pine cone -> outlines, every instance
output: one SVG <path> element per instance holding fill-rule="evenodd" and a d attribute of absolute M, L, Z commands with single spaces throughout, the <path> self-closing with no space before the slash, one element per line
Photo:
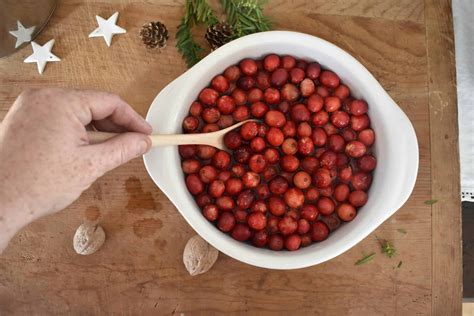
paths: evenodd
<path fill-rule="evenodd" d="M 225 22 L 220 22 L 208 27 L 206 33 L 205 37 L 210 46 L 212 50 L 214 50 L 225 44 L 229 42 L 233 39 L 234 35 L 233 29 L 231 25 Z"/>
<path fill-rule="evenodd" d="M 163 48 L 166 46 L 168 38 L 168 31 L 165 25 L 158 21 L 154 22 L 151 22 L 144 24 L 139 34 L 143 42 L 147 48 Z"/>

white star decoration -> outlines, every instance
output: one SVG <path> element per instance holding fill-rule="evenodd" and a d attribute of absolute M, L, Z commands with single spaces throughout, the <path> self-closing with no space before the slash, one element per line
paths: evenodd
<path fill-rule="evenodd" d="M 29 27 L 30 28 L 25 28 L 20 21 L 17 21 L 17 30 L 15 31 L 9 31 L 9 32 L 12 36 L 16 37 L 16 41 L 15 48 L 17 48 L 21 45 L 26 42 L 30 42 L 32 38 L 32 34 L 35 30 L 35 26 Z"/>
<path fill-rule="evenodd" d="M 36 42 L 31 42 L 32 48 L 34 53 L 28 57 L 23 61 L 26 63 L 32 63 L 37 62 L 38 72 L 42 74 L 46 64 L 48 62 L 60 61 L 60 58 L 51 53 L 55 41 L 56 40 L 52 39 L 42 46 L 37 44 Z"/>
<path fill-rule="evenodd" d="M 96 16 L 97 24 L 98 22 L 99 27 L 95 29 L 92 33 L 89 34 L 89 37 L 100 37 L 100 36 L 104 37 L 106 44 L 110 47 L 113 35 L 126 33 L 126 30 L 116 25 L 116 22 L 118 18 L 118 12 L 116 12 L 106 20 L 100 16 Z"/>

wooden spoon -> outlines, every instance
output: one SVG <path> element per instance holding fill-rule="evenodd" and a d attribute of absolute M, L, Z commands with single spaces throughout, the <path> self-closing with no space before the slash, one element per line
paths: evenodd
<path fill-rule="evenodd" d="M 234 129 L 235 129 L 248 122 L 257 120 L 250 119 L 238 123 L 221 130 L 214 132 L 206 133 L 184 134 L 155 134 L 149 136 L 152 141 L 152 147 L 170 145 L 181 145 L 190 144 L 209 145 L 215 147 L 221 150 L 228 150 L 224 143 L 224 135 Z M 89 140 L 91 144 L 101 143 L 115 136 L 119 135 L 119 133 L 113 133 L 92 131 L 88 131 Z"/>

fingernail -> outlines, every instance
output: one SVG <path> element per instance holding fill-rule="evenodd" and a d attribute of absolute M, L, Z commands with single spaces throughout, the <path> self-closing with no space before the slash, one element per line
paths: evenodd
<path fill-rule="evenodd" d="M 141 140 L 138 145 L 140 155 L 141 154 L 145 154 L 148 150 L 149 146 L 149 142 L 146 140 Z"/>

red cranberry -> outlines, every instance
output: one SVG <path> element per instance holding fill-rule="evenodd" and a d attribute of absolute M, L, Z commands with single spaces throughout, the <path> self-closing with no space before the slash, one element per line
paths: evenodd
<path fill-rule="evenodd" d="M 360 157 L 357 161 L 357 163 L 359 167 L 360 170 L 367 172 L 369 172 L 375 169 L 377 162 L 375 157 L 371 155 L 367 155 Z"/>
<path fill-rule="evenodd" d="M 321 72 L 321 68 L 319 64 L 320 63 L 314 62 L 308 65 L 306 69 L 306 76 L 311 79 L 314 80 L 316 80 L 319 76 Z"/>
<path fill-rule="evenodd" d="M 254 194 L 249 190 L 245 190 L 240 193 L 237 198 L 237 204 L 239 208 L 246 209 L 250 208 L 250 207 L 254 200 Z"/>
<path fill-rule="evenodd" d="M 241 164 L 247 163 L 250 158 L 251 154 L 251 151 L 249 147 L 246 146 L 242 146 L 233 151 L 234 159 L 239 163 L 243 163 Z"/>
<path fill-rule="evenodd" d="M 333 89 L 337 87 L 339 85 L 340 81 L 338 75 L 331 71 L 326 71 L 328 70 L 324 71 L 320 74 L 319 81 L 325 86 Z"/>
<path fill-rule="evenodd" d="M 251 121 L 244 124 L 242 126 L 240 130 L 240 133 L 243 139 L 246 140 L 250 140 L 257 136 L 258 132 L 258 126 L 256 122 Z"/>
<path fill-rule="evenodd" d="M 311 232 L 310 232 L 312 240 L 317 242 L 322 241 L 326 239 L 329 233 L 329 230 L 327 226 L 324 222 L 320 221 L 317 221 L 313 223 L 311 228 Z"/>
<path fill-rule="evenodd" d="M 276 147 L 281 145 L 282 144 L 284 140 L 284 136 L 282 132 L 278 128 L 272 127 L 271 127 L 268 132 L 266 136 L 266 140 L 267 140 L 269 144 Z"/>
<path fill-rule="evenodd" d="M 312 173 L 316 171 L 319 166 L 319 162 L 317 158 L 313 157 L 306 157 L 301 161 L 301 165 L 302 169 L 309 173 Z"/>
<path fill-rule="evenodd" d="M 279 221 L 278 226 L 280 232 L 284 235 L 289 235 L 293 233 L 297 230 L 298 225 L 296 220 L 293 218 L 289 216 L 285 216 Z"/>
<path fill-rule="evenodd" d="M 281 159 L 280 164 L 283 170 L 284 170 L 288 172 L 293 172 L 297 170 L 299 166 L 299 162 L 298 158 L 292 155 L 284 155 Z"/>
<path fill-rule="evenodd" d="M 220 118 L 220 114 L 219 110 L 213 107 L 209 107 L 204 109 L 202 115 L 203 120 L 208 123 L 216 123 Z"/>
<path fill-rule="evenodd" d="M 200 162 L 198 160 L 194 159 L 188 159 L 182 161 L 182 169 L 184 173 L 189 174 L 198 172 L 201 166 Z"/>
<path fill-rule="evenodd" d="M 293 106 L 291 110 L 291 114 L 292 120 L 296 122 L 309 121 L 310 119 L 310 113 L 304 104 L 297 104 Z"/>
<path fill-rule="evenodd" d="M 239 67 L 238 67 L 234 65 L 229 67 L 224 71 L 224 75 L 229 81 L 234 82 L 239 78 L 241 73 Z"/>
<path fill-rule="evenodd" d="M 193 116 L 198 117 L 201 115 L 203 108 L 202 104 L 200 102 L 196 101 L 194 101 L 191 105 L 189 110 L 189 114 Z"/>
<path fill-rule="evenodd" d="M 295 234 L 288 236 L 285 240 L 285 246 L 287 250 L 291 251 L 295 251 L 299 249 L 301 245 L 301 238 L 299 235 Z"/>
<path fill-rule="evenodd" d="M 252 156 L 251 155 L 249 162 L 249 168 L 253 171 L 257 173 L 258 173 L 262 172 L 265 168 L 267 163 L 262 154 L 256 154 Z"/>
<path fill-rule="evenodd" d="M 326 134 L 330 136 L 331 135 L 338 133 L 338 129 L 333 125 L 330 123 L 328 123 L 324 125 L 323 128 L 326 132 Z"/>
<path fill-rule="evenodd" d="M 232 230 L 234 228 L 235 224 L 235 219 L 232 213 L 230 212 L 223 212 L 219 217 L 218 221 L 217 226 L 221 231 L 228 232 Z"/>
<path fill-rule="evenodd" d="M 246 76 L 238 79 L 237 84 L 238 87 L 246 91 L 247 91 L 254 87 L 255 85 L 255 79 L 252 77 Z"/>
<path fill-rule="evenodd" d="M 351 181 L 352 185 L 355 190 L 361 190 L 366 191 L 370 186 L 372 179 L 371 175 L 363 172 L 358 172 L 352 176 Z"/>
<path fill-rule="evenodd" d="M 292 102 L 296 101 L 299 97 L 299 90 L 294 84 L 286 83 L 281 90 L 281 98 L 284 100 Z"/>
<path fill-rule="evenodd" d="M 349 125 L 350 119 L 349 115 L 346 112 L 342 111 L 335 111 L 331 116 L 331 120 L 332 124 L 338 128 L 343 128 Z"/>
<path fill-rule="evenodd" d="M 250 148 L 255 152 L 260 152 L 264 150 L 265 148 L 265 140 L 261 137 L 255 137 L 250 143 Z"/>
<path fill-rule="evenodd" d="M 179 153 L 183 159 L 193 158 L 197 153 L 197 146 L 195 145 L 180 145 L 178 148 Z"/>
<path fill-rule="evenodd" d="M 199 100 L 203 103 L 209 105 L 215 105 L 219 96 L 219 93 L 215 90 L 210 88 L 206 88 L 202 90 L 199 95 Z"/>
<path fill-rule="evenodd" d="M 220 97 L 217 102 L 217 106 L 219 110 L 222 114 L 230 114 L 234 111 L 235 107 L 235 103 L 234 99 L 226 95 Z"/>
<path fill-rule="evenodd" d="M 234 89 L 231 94 L 233 99 L 234 99 L 236 105 L 242 105 L 246 103 L 247 101 L 247 96 L 246 94 L 243 90 L 239 89 Z"/>
<path fill-rule="evenodd" d="M 298 140 L 298 151 L 301 155 L 306 156 L 310 155 L 313 152 L 314 148 L 314 144 L 310 137 L 303 137 Z"/>
<path fill-rule="evenodd" d="M 303 69 L 297 68 L 293 68 L 290 72 L 290 81 L 294 84 L 299 84 L 305 77 L 305 73 Z"/>
<path fill-rule="evenodd" d="M 231 169 L 233 174 L 237 177 L 242 177 L 245 172 L 245 168 L 243 166 L 239 164 L 234 164 Z"/>
<path fill-rule="evenodd" d="M 257 86 L 258 87 L 263 90 L 264 90 L 270 87 L 270 76 L 268 72 L 264 71 L 259 71 L 256 78 Z"/>
<path fill-rule="evenodd" d="M 301 246 L 304 247 L 309 246 L 312 242 L 311 235 L 310 233 L 306 233 L 308 234 L 301 235 Z"/>
<path fill-rule="evenodd" d="M 328 187 L 320 188 L 319 191 L 320 195 L 326 197 L 332 197 L 334 194 L 334 188 L 331 186 L 326 186 Z"/>
<path fill-rule="evenodd" d="M 257 232 L 256 232 L 252 238 L 252 244 L 256 247 L 264 247 L 267 243 L 269 238 L 268 234 L 265 230 L 261 230 Z"/>
<path fill-rule="evenodd" d="M 233 196 L 238 194 L 242 191 L 243 187 L 243 184 L 241 180 L 237 178 L 229 178 L 225 183 L 225 191 L 228 195 Z"/>
<path fill-rule="evenodd" d="M 211 86 L 217 91 L 223 93 L 227 91 L 229 87 L 229 83 L 225 77 L 221 75 L 217 75 L 219 76 L 214 77 L 211 82 Z"/>
<path fill-rule="evenodd" d="M 223 129 L 230 126 L 234 124 L 234 120 L 232 115 L 221 115 L 221 116 L 218 122 L 217 123 L 220 128 Z"/>
<path fill-rule="evenodd" d="M 242 180 L 245 187 L 252 188 L 254 188 L 258 186 L 260 182 L 260 175 L 254 172 L 250 171 L 248 171 L 242 176 Z"/>
<path fill-rule="evenodd" d="M 329 114 L 325 111 L 321 111 L 314 113 L 311 119 L 312 119 L 312 123 L 316 126 L 320 127 L 325 125 L 329 120 Z"/>
<path fill-rule="evenodd" d="M 226 146 L 228 148 L 232 150 L 236 149 L 240 147 L 242 143 L 242 139 L 239 133 L 235 131 L 231 131 L 225 135 L 224 138 L 224 143 Z"/>
<path fill-rule="evenodd" d="M 231 233 L 232 238 L 239 241 L 245 241 L 250 238 L 251 234 L 250 230 L 248 226 L 243 224 L 236 224 Z"/>
<path fill-rule="evenodd" d="M 329 96 L 324 98 L 325 108 L 326 111 L 329 112 L 334 112 L 340 109 L 341 105 L 341 102 L 339 98 L 334 96 Z"/>
<path fill-rule="evenodd" d="M 263 97 L 263 93 L 261 89 L 257 88 L 254 88 L 250 90 L 248 94 L 248 102 L 252 103 L 256 102 L 261 101 Z"/>
<path fill-rule="evenodd" d="M 308 65 L 308 64 L 305 60 L 299 59 L 301 60 L 297 60 L 296 67 L 297 68 L 304 70 L 306 70 L 306 69 Z"/>
<path fill-rule="evenodd" d="M 353 205 L 346 203 L 342 203 L 344 204 L 340 204 L 337 209 L 337 214 L 341 220 L 345 221 L 346 222 L 350 221 L 355 218 L 356 214 L 356 211 Z"/>
<path fill-rule="evenodd" d="M 193 131 L 197 129 L 199 125 L 199 120 L 195 117 L 191 116 L 187 116 L 183 121 L 183 125 L 182 123 L 183 129 L 184 131 L 188 132 Z"/>
<path fill-rule="evenodd" d="M 282 250 L 284 246 L 284 242 L 283 238 L 279 235 L 271 235 L 269 239 L 268 245 L 271 250 L 273 250 L 277 251 Z"/>
<path fill-rule="evenodd" d="M 234 210 L 233 213 L 237 223 L 247 223 L 247 215 L 248 215 L 247 211 L 238 208 Z"/>
<path fill-rule="evenodd" d="M 219 209 L 224 211 L 228 211 L 232 210 L 235 206 L 235 202 L 234 201 L 231 197 L 227 196 L 222 196 L 216 199 L 216 204 Z"/>
<path fill-rule="evenodd" d="M 353 115 L 351 118 L 351 128 L 355 131 L 361 131 L 369 127 L 370 123 L 369 117 L 365 114 L 364 115 L 356 116 Z"/>
<path fill-rule="evenodd" d="M 233 118 L 238 122 L 246 120 L 249 118 L 249 109 L 247 106 L 241 105 L 240 107 L 239 105 L 233 113 Z"/>
<path fill-rule="evenodd" d="M 345 152 L 351 157 L 356 158 L 361 157 L 366 153 L 367 149 L 365 145 L 361 142 L 357 141 L 351 141 L 346 145 Z"/>
<path fill-rule="evenodd" d="M 270 189 L 268 189 L 268 185 L 264 184 L 262 184 L 257 187 L 257 194 L 259 198 L 264 199 L 268 198 L 270 195 Z"/>
<path fill-rule="evenodd" d="M 323 86 L 318 86 L 316 89 L 316 93 L 322 97 L 324 98 L 325 97 L 329 96 L 329 92 L 327 88 Z"/>
<path fill-rule="evenodd" d="M 298 171 L 294 176 L 293 181 L 296 187 L 301 189 L 305 189 L 309 187 L 311 184 L 311 177 L 307 172 L 303 171 Z"/>
<path fill-rule="evenodd" d="M 188 189 L 191 194 L 196 195 L 197 195 L 203 192 L 204 188 L 204 185 L 197 174 L 191 174 L 186 177 L 186 184 Z"/>
<path fill-rule="evenodd" d="M 204 133 L 209 133 L 218 131 L 220 129 L 218 125 L 213 123 L 209 124 L 207 124 L 203 127 L 201 132 Z"/>
<path fill-rule="evenodd" d="M 270 164 L 274 164 L 278 162 L 280 158 L 277 150 L 273 148 L 267 148 L 264 153 L 264 157 L 266 161 Z"/>
<path fill-rule="evenodd" d="M 336 186 L 334 190 L 334 199 L 335 197 L 336 201 L 341 202 L 345 201 L 348 198 L 350 191 L 349 185 L 341 183 Z"/>
<path fill-rule="evenodd" d="M 263 138 L 264 137 L 265 137 L 267 133 L 269 128 L 268 126 L 264 124 L 260 124 L 258 127 L 258 136 Z"/>
<path fill-rule="evenodd" d="M 349 162 L 349 158 L 343 153 L 339 153 L 337 154 L 336 167 L 338 168 L 342 168 L 346 167 L 346 166 Z"/>
<path fill-rule="evenodd" d="M 232 175 L 232 173 L 231 172 L 227 170 L 224 170 L 220 172 L 218 176 L 218 179 L 224 181 L 224 182 L 228 180 Z"/>
<path fill-rule="evenodd" d="M 315 85 L 313 81 L 311 79 L 307 78 L 300 83 L 300 88 L 301 94 L 303 97 L 307 97 L 311 95 L 315 92 Z"/>
<path fill-rule="evenodd" d="M 280 87 L 285 83 L 288 81 L 288 77 L 289 77 L 287 70 L 283 69 L 284 68 L 280 68 L 278 69 L 277 69 L 271 74 L 270 81 L 273 86 Z"/>
<path fill-rule="evenodd" d="M 310 204 L 305 204 L 302 206 L 301 213 L 301 217 L 306 220 L 310 222 L 316 220 L 319 214 L 318 210 L 317 209 L 314 205 Z"/>
<path fill-rule="evenodd" d="M 336 152 L 340 152 L 344 151 L 345 147 L 345 142 L 343 137 L 338 134 L 334 134 L 329 137 L 329 149 L 332 151 Z"/>
<path fill-rule="evenodd" d="M 229 154 L 225 151 L 220 150 L 213 156 L 212 161 L 213 164 L 216 168 L 221 169 L 226 169 L 230 165 L 230 161 L 231 159 Z"/>
<path fill-rule="evenodd" d="M 251 114 L 256 118 L 260 118 L 264 116 L 267 112 L 269 109 L 269 108 L 265 103 L 258 101 L 260 102 L 256 102 L 251 105 L 250 110 Z"/>
<path fill-rule="evenodd" d="M 286 121 L 285 115 L 281 112 L 276 110 L 269 110 L 265 115 L 265 119 L 264 119 L 266 124 L 271 127 L 281 127 L 285 125 Z"/>
<path fill-rule="evenodd" d="M 279 101 L 280 103 L 280 91 L 274 88 L 267 88 L 264 93 L 264 100 L 269 104 L 277 104 Z"/>
<path fill-rule="evenodd" d="M 342 135 L 345 141 L 347 142 L 358 139 L 357 138 L 357 133 L 355 131 L 348 127 L 343 130 Z"/>
<path fill-rule="evenodd" d="M 256 74 L 258 69 L 257 64 L 254 60 L 248 58 L 243 60 L 239 63 L 240 70 L 242 71 L 243 75 L 244 74 L 248 76 L 252 76 Z"/>
<path fill-rule="evenodd" d="M 375 134 L 373 130 L 371 129 L 367 129 L 360 131 L 358 135 L 358 140 L 367 146 L 372 146 L 375 140 Z"/>
<path fill-rule="evenodd" d="M 318 112 L 322 110 L 324 104 L 324 100 L 323 99 L 320 95 L 316 94 L 312 94 L 307 100 L 307 107 L 309 111 L 314 113 Z"/>
<path fill-rule="evenodd" d="M 273 194 L 280 195 L 286 192 L 288 188 L 288 182 L 285 178 L 281 176 L 277 176 L 269 182 L 269 189 Z"/>
<path fill-rule="evenodd" d="M 213 203 L 213 199 L 212 198 L 209 194 L 203 193 L 196 197 L 196 202 L 198 205 L 198 206 L 202 208 L 209 204 Z"/>
<path fill-rule="evenodd" d="M 212 158 L 213 156 L 217 151 L 217 149 L 211 146 L 205 145 L 198 145 L 197 149 L 197 153 L 198 157 L 205 160 L 208 159 Z"/>
<path fill-rule="evenodd" d="M 217 177 L 217 170 L 212 166 L 208 165 L 203 167 L 202 167 L 199 172 L 200 177 L 201 181 L 205 183 L 209 183 L 216 179 Z"/>
<path fill-rule="evenodd" d="M 337 214 L 332 213 L 334 214 L 327 216 L 321 216 L 321 221 L 323 221 L 328 227 L 330 231 L 333 231 L 339 227 L 341 223 L 341 221 L 337 215 Z"/>
<path fill-rule="evenodd" d="M 313 175 L 313 182 L 315 186 L 319 188 L 323 188 L 328 186 L 331 184 L 332 180 L 329 170 L 323 168 L 319 168 Z"/>
<path fill-rule="evenodd" d="M 298 143 L 295 139 L 291 138 L 286 138 L 283 143 L 281 147 L 284 154 L 285 153 L 287 155 L 293 155 L 297 153 L 298 149 Z"/>
<path fill-rule="evenodd" d="M 221 180 L 213 180 L 210 184 L 208 190 L 211 196 L 215 198 L 217 198 L 221 197 L 225 190 L 225 185 L 223 181 Z"/>
<path fill-rule="evenodd" d="M 303 122 L 299 124 L 297 128 L 297 133 L 299 137 L 307 137 L 311 136 L 312 132 L 312 129 L 310 125 L 306 122 Z"/>
<path fill-rule="evenodd" d="M 263 68 L 266 70 L 271 72 L 278 68 L 280 65 L 280 58 L 278 55 L 274 54 L 270 54 L 265 57 L 263 61 Z"/>
<path fill-rule="evenodd" d="M 289 110 L 290 106 L 289 102 L 285 100 L 286 101 L 283 101 L 279 103 L 277 108 L 280 112 L 285 113 L 287 113 Z"/>
<path fill-rule="evenodd" d="M 345 183 L 347 183 L 351 181 L 352 175 L 352 171 L 351 167 L 345 167 L 339 171 L 339 180 Z"/>
<path fill-rule="evenodd" d="M 327 135 L 324 129 L 318 127 L 318 128 L 313 129 L 312 134 L 312 139 L 315 146 L 321 147 L 325 145 L 327 141 Z"/>
<path fill-rule="evenodd" d="M 213 204 L 207 204 L 202 211 L 202 214 L 207 220 L 212 222 L 216 220 L 219 215 L 219 211 L 215 205 Z"/>
<path fill-rule="evenodd" d="M 281 66 L 286 69 L 290 69 L 295 67 L 296 63 L 296 59 L 292 56 L 286 55 L 281 58 Z"/>
<path fill-rule="evenodd" d="M 311 226 L 307 220 L 305 219 L 299 219 L 298 222 L 298 228 L 297 230 L 298 234 L 302 235 L 307 233 L 310 230 Z"/>
<path fill-rule="evenodd" d="M 305 194 L 305 200 L 307 200 L 309 202 L 316 201 L 319 197 L 319 192 L 316 188 L 312 187 L 308 189 Z"/>
<path fill-rule="evenodd" d="M 284 197 L 285 201 L 288 206 L 293 208 L 297 208 L 303 205 L 304 201 L 304 195 L 302 191 L 300 189 L 296 188 L 290 188 L 285 192 Z"/>
<path fill-rule="evenodd" d="M 367 113 L 368 110 L 368 106 L 366 102 L 362 100 L 353 100 L 349 105 L 350 112 L 354 115 L 358 116 Z"/>
<path fill-rule="evenodd" d="M 322 167 L 329 169 L 328 170 L 333 168 L 336 166 L 337 158 L 337 154 L 331 151 L 325 151 L 321 156 L 319 161 L 320 161 L 321 168 Z"/>
<path fill-rule="evenodd" d="M 283 125 L 282 131 L 285 137 L 294 137 L 296 134 L 296 128 L 295 123 L 291 121 L 287 121 L 284 126 Z"/>
<path fill-rule="evenodd" d="M 286 205 L 284 201 L 280 198 L 275 196 L 271 196 L 268 201 L 269 205 L 269 209 L 272 214 L 276 216 L 280 216 L 284 214 L 286 209 Z"/>
<path fill-rule="evenodd" d="M 259 212 L 254 212 L 250 214 L 247 219 L 247 222 L 250 228 L 257 230 L 265 229 L 267 222 L 266 216 L 263 213 Z"/>
<path fill-rule="evenodd" d="M 350 91 L 348 87 L 342 84 L 341 84 L 334 90 L 333 95 L 343 100 L 349 97 L 350 93 Z"/>
<path fill-rule="evenodd" d="M 359 190 L 355 190 L 350 193 L 348 199 L 351 204 L 356 207 L 360 207 L 366 204 L 368 197 L 366 192 Z"/>
<path fill-rule="evenodd" d="M 263 200 L 259 200 L 255 202 L 252 207 L 252 212 L 259 212 L 264 214 L 268 211 L 268 207 L 265 201 Z"/>

